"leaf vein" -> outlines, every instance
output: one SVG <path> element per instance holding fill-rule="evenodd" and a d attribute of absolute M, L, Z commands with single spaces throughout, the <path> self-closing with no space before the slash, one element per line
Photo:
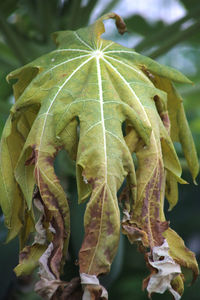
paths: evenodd
<path fill-rule="evenodd" d="M 38 157 L 39 155 L 42 142 L 42 140 L 45 128 L 48 114 L 52 106 L 58 95 L 62 89 L 66 84 L 73 76 L 77 71 L 81 69 L 84 65 L 90 61 L 93 57 L 91 57 L 85 61 L 72 72 L 71 74 L 64 82 L 59 88 L 51 102 L 48 109 L 46 113 L 47 113 L 46 117 L 45 117 L 42 129 L 42 133 L 41 133 L 39 145 L 38 152 Z M 39 182 L 39 171 L 37 168 L 37 174 L 38 184 Z M 39 188 L 40 190 L 40 185 Z"/>
<path fill-rule="evenodd" d="M 77 32 L 74 32 L 75 35 L 78 40 L 84 45 L 88 48 L 94 51 L 94 49 L 88 45 L 85 41 L 83 41 L 79 35 L 78 36 Z"/>
<path fill-rule="evenodd" d="M 103 51 L 108 48 L 115 43 L 113 42 L 111 42 L 111 43 L 107 45 L 107 46 L 102 49 L 102 51 Z"/>
<path fill-rule="evenodd" d="M 151 82 L 145 74 L 141 71 L 121 61 L 117 59 L 110 56 L 104 55 L 104 56 L 113 60 L 120 64 L 121 64 L 132 70 L 144 78 L 142 79 L 145 79 L 146 82 L 147 80 L 150 84 Z"/>
<path fill-rule="evenodd" d="M 72 49 L 68 48 L 70 49 L 57 49 L 51 52 L 51 53 L 58 52 L 67 51 L 82 52 L 90 53 L 92 51 L 81 49 Z"/>

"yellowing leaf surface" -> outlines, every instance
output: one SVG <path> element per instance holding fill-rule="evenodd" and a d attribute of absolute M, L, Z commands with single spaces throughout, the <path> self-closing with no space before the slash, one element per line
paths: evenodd
<path fill-rule="evenodd" d="M 179 121 L 175 121 L 173 101 L 177 101 L 170 81 L 189 82 L 187 78 L 179 72 L 159 64 L 129 49 L 110 41 L 101 39 L 101 35 L 104 31 L 103 19 L 114 18 L 120 34 L 125 31 L 125 25 L 120 17 L 112 13 L 100 18 L 94 25 L 75 31 L 58 31 L 54 36 L 58 48 L 8 75 L 8 80 L 17 79 L 14 88 L 16 102 L 12 108 L 1 140 L 1 203 L 5 216 L 6 223 L 10 230 L 11 237 L 19 233 L 26 216 L 32 217 L 33 199 L 41 214 L 40 219 L 35 221 L 37 233 L 33 245 L 25 248 L 19 265 L 16 269 L 18 274 L 26 273 L 34 268 L 39 257 L 41 282 L 36 286 L 39 293 L 44 296 L 49 285 L 49 298 L 59 294 L 60 274 L 65 258 L 70 232 L 69 207 L 66 195 L 54 171 L 54 158 L 63 147 L 72 159 L 76 160 L 76 174 L 79 204 L 89 198 L 84 217 L 85 236 L 79 254 L 79 263 L 81 278 L 87 275 L 87 283 L 83 283 L 85 298 L 87 293 L 92 300 L 98 289 L 99 299 L 106 299 L 107 295 L 96 277 L 109 271 L 118 246 L 120 231 L 120 214 L 118 205 L 117 192 L 126 178 L 128 197 L 123 201 L 124 209 L 123 230 L 128 236 L 131 242 L 138 241 L 150 250 L 149 257 L 157 247 L 161 247 L 168 238 L 168 223 L 164 217 L 163 206 L 167 171 L 167 186 L 172 186 L 174 182 L 184 182 L 181 178 L 181 167 L 170 136 L 170 123 L 176 127 L 176 134 L 182 144 L 194 179 L 199 169 L 193 166 L 189 158 L 190 154 L 196 159 L 196 149 L 188 150 L 191 137 L 187 123 L 182 111 L 182 106 L 178 115 Z M 197 271 L 195 258 L 190 255 L 190 262 L 182 265 Z M 172 196 L 168 190 L 170 206 L 173 207 L 177 201 L 172 199 L 177 191 L 175 186 Z M 30 225 L 26 233 L 20 231 L 24 245 L 31 229 Z M 138 167 L 136 173 L 132 157 L 134 151 L 137 157 Z M 176 259 L 178 247 L 172 249 L 170 261 Z M 183 127 L 187 129 L 187 138 L 183 134 Z M 176 262 L 182 266 L 181 259 Z M 125 124 L 126 134 L 122 131 Z M 186 251 L 183 245 L 180 251 Z M 162 278 L 164 289 L 166 284 Z"/>

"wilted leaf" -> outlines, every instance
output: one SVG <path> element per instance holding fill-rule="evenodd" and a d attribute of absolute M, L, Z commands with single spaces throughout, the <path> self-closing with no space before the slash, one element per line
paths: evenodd
<path fill-rule="evenodd" d="M 198 269 L 198 265 L 195 259 L 195 254 L 191 251 L 185 246 L 184 242 L 181 238 L 176 232 L 169 228 L 164 234 L 168 242 L 169 246 L 169 253 L 178 264 L 186 268 L 187 268 L 193 272 L 193 281 L 195 281 L 197 277 L 199 272 Z"/>
<path fill-rule="evenodd" d="M 156 76 L 152 76 L 152 80 L 156 87 L 166 92 L 168 96 L 168 109 L 171 126 L 170 134 L 173 141 L 180 142 L 182 146 L 183 151 L 188 164 L 189 169 L 192 175 L 194 182 L 199 170 L 199 165 L 195 147 L 191 132 L 188 125 L 185 114 L 183 106 L 183 101 L 181 97 L 176 90 L 173 85 L 169 80 Z M 180 79 L 179 82 L 185 82 L 185 79 Z"/>
<path fill-rule="evenodd" d="M 21 149 L 22 149 L 23 141 L 18 131 L 17 130 L 16 126 L 11 127 L 14 122 L 11 121 L 11 117 L 9 117 L 3 131 L 0 147 L 0 190 L 1 194 L 0 203 L 4 213 L 5 219 L 5 223 L 9 230 L 9 234 L 6 241 L 8 241 L 14 237 L 18 234 L 22 226 L 24 215 L 24 210 L 22 197 L 20 194 L 21 192 L 16 181 L 13 176 L 14 169 L 16 165 Z M 13 203 L 15 201 L 15 208 L 13 211 Z"/>
<path fill-rule="evenodd" d="M 179 294 L 173 289 L 171 285 L 171 281 L 175 278 L 181 273 L 181 269 L 179 264 L 175 263 L 175 262 L 171 257 L 168 252 L 169 248 L 167 241 L 165 240 L 163 244 L 159 247 L 154 247 L 152 253 L 152 259 L 149 259 L 149 264 L 154 268 L 158 270 L 157 273 L 152 274 L 150 278 L 147 286 L 147 290 L 151 296 L 151 293 L 155 292 L 163 294 L 166 290 L 169 290 L 172 294 L 173 295 L 175 300 L 177 300 L 181 298 Z"/>
<path fill-rule="evenodd" d="M 35 244 L 32 246 L 27 246 L 21 251 L 19 259 L 19 265 L 15 268 L 15 272 L 17 276 L 26 275 L 30 274 L 38 265 L 38 261 L 41 256 L 47 247 L 44 245 Z"/>
<path fill-rule="evenodd" d="M 48 299 L 55 299 L 60 291 L 66 292 L 65 283 L 61 282 L 60 277 L 67 250 L 70 227 L 69 210 L 66 195 L 54 172 L 54 159 L 61 148 L 67 151 L 71 159 L 76 160 L 76 174 L 79 202 L 83 202 L 89 197 L 84 218 L 85 236 L 79 254 L 79 262 L 81 282 L 84 290 L 83 299 L 107 299 L 107 292 L 99 283 L 98 276 L 108 272 L 117 250 L 120 233 L 120 214 L 118 206 L 117 192 L 127 177 L 127 185 L 121 201 L 124 208 L 123 231 L 132 243 L 136 241 L 151 250 L 146 256 L 152 272 L 147 281 L 156 285 L 162 281 L 162 290 L 169 289 L 175 296 L 181 289 L 181 281 L 174 278 L 179 272 L 169 272 L 169 268 L 163 267 L 168 279 L 155 276 L 157 261 L 154 256 L 155 249 L 160 249 L 165 243 L 169 243 L 169 253 L 165 252 L 168 262 L 173 262 L 178 270 L 182 264 L 198 273 L 194 256 L 185 254 L 188 249 L 171 245 L 171 231 L 164 216 L 163 205 L 165 192 L 166 174 L 170 207 L 174 206 L 177 200 L 176 182 L 185 183 L 181 178 L 181 167 L 170 136 L 174 126 L 189 162 L 188 149 L 191 138 L 188 129 L 186 139 L 182 134 L 181 124 L 186 129 L 187 123 L 180 108 L 178 127 L 173 121 L 173 106 L 170 102 L 175 93 L 170 81 L 190 82 L 185 76 L 174 70 L 163 66 L 131 50 L 110 41 L 102 40 L 101 35 L 104 31 L 103 19 L 114 18 L 120 34 L 127 30 L 123 21 L 117 14 L 111 13 L 104 16 L 88 27 L 74 31 L 59 31 L 54 36 L 58 48 L 8 75 L 8 79 L 15 79 L 14 92 L 17 101 L 12 108 L 8 123 L 2 139 L 1 150 L 2 169 L 1 194 L 4 195 L 10 186 L 10 191 L 5 199 L 1 200 L 7 223 L 15 234 L 21 229 L 13 230 L 14 223 L 21 222 L 13 219 L 13 213 L 20 203 L 20 210 L 24 215 L 28 206 L 31 217 L 33 200 L 41 215 L 36 221 L 36 235 L 32 246 L 25 247 L 22 253 L 29 253 L 17 266 L 18 273 L 32 269 L 42 249 L 39 260 L 41 280 L 35 286 L 39 294 Z M 135 172 L 132 156 L 133 152 L 137 155 L 138 166 Z M 12 153 L 14 138 L 19 145 L 17 154 Z M 197 176 L 197 167 L 191 165 L 193 177 Z M 16 187 L 20 190 L 20 199 L 15 199 Z M 171 90 L 165 89 L 165 83 L 170 85 Z M 10 164 L 12 155 L 14 155 L 14 165 Z M 196 154 L 193 148 L 192 155 L 196 160 Z M 124 137 L 123 128 L 124 124 L 126 133 Z M 170 132 L 170 122 L 172 118 L 172 127 Z M 15 135 L 16 129 L 21 134 Z M 181 254 L 185 259 L 179 260 Z M 171 195 L 169 190 L 173 185 Z M 150 292 L 158 290 L 151 288 Z M 10 166 L 7 170 L 6 163 Z"/>

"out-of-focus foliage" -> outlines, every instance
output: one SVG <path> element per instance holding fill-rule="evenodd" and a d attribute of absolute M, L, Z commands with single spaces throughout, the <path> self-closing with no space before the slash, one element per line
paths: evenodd
<path fill-rule="evenodd" d="M 64 1 L 54 0 L 50 1 L 46 0 L 7 0 L 0 2 L 0 120 L 0 134 L 7 118 L 9 109 L 13 101 L 11 87 L 5 80 L 6 75 L 14 69 L 55 48 L 50 38 L 50 33 L 58 30 L 79 28 L 87 25 L 94 10 L 99 1 L 95 0 L 83 1 L 87 5 L 81 6 L 81 0 L 72 0 Z M 200 40 L 199 36 L 200 22 L 200 2 L 196 0 L 183 0 L 179 3 L 184 5 L 186 12 L 185 16 L 172 24 L 167 24 L 162 19 L 154 22 L 146 19 L 141 15 L 135 15 L 124 18 L 127 25 L 129 34 L 124 39 L 128 39 L 136 34 L 142 39 L 135 46 L 136 50 L 155 58 L 159 61 L 177 68 L 189 77 L 196 84 L 190 87 L 182 85 L 177 87 L 184 99 L 184 104 L 197 149 L 200 155 L 200 59 Z M 170 214 L 171 224 L 182 236 L 188 245 L 200 257 L 200 237 L 199 230 L 200 226 L 199 215 L 200 205 L 198 200 L 200 192 L 199 187 L 187 186 L 180 187 L 180 201 L 176 208 Z M 121 249 L 126 246 L 126 255 L 123 260 L 124 264 L 119 279 L 110 286 L 110 299 L 122 299 L 122 294 L 125 299 L 133 298 L 140 300 L 148 298 L 141 290 L 141 281 L 146 275 L 142 256 L 125 244 Z M 24 297 L 24 290 L 13 278 L 12 268 L 17 264 L 16 254 L 18 250 L 17 241 L 13 242 L 12 246 L 2 244 L 5 239 L 6 231 L 2 228 L 0 236 L 1 241 L 0 254 L 2 260 L 7 267 L 6 282 L 2 280 L 5 276 L 5 267 L 0 270 L 0 298 L 8 299 L 7 289 L 12 286 L 17 299 L 38 299 L 36 295 L 26 294 Z M 56 163 L 57 174 L 62 181 L 64 187 L 68 189 L 71 209 L 78 210 L 74 207 L 76 200 L 76 187 L 74 179 L 74 165 L 70 162 L 70 168 L 63 168 L 64 153 L 60 153 Z M 77 258 L 77 250 L 81 242 L 81 230 L 74 225 L 74 229 L 79 238 L 72 237 L 70 245 L 72 262 Z M 197 300 L 199 296 L 200 282 L 196 282 L 192 289 L 186 289 L 183 299 Z M 109 2 L 105 1 L 103 11 L 99 11 L 99 15 L 113 10 L 117 13 L 122 13 L 114 9 L 116 4 L 121 1 L 112 0 Z M 118 259 L 111 273 L 111 277 L 118 273 L 121 265 L 121 259 Z M 187 174 L 186 162 L 182 159 L 182 165 L 185 170 L 184 179 L 191 181 L 191 177 Z M 183 157 L 179 144 L 175 144 L 180 157 Z M 76 218 L 81 218 L 83 208 L 79 208 L 79 212 Z M 169 294 L 162 295 L 162 299 L 169 299 Z M 72 263 L 72 271 L 76 274 L 77 270 Z M 160 299 L 158 294 L 152 299 Z M 1 228 L 4 220 L 0 218 Z M 122 252 L 117 254 L 122 257 Z M 135 271 L 133 276 L 133 267 Z M 6 254 L 11 251 L 9 255 Z"/>

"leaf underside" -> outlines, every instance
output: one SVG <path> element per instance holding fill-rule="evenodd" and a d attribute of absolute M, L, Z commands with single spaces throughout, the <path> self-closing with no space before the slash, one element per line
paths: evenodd
<path fill-rule="evenodd" d="M 54 160 L 60 149 L 66 149 L 71 159 L 76 160 L 76 175 L 79 203 L 88 200 L 84 218 L 85 236 L 79 254 L 80 274 L 97 275 L 108 273 L 118 247 L 120 228 L 120 216 L 117 193 L 123 182 L 127 179 L 126 193 L 122 200 L 124 215 L 122 223 L 123 233 L 127 235 L 131 243 L 137 242 L 143 246 L 143 250 L 149 248 L 150 252 L 145 254 L 151 273 L 145 283 L 147 289 L 156 269 L 150 259 L 155 247 L 160 247 L 167 241 L 169 248 L 169 255 L 176 264 L 191 269 L 196 279 L 198 268 L 194 255 L 185 246 L 181 238 L 170 228 L 164 216 L 163 207 L 165 194 L 169 202 L 171 210 L 178 200 L 177 182 L 186 183 L 181 177 L 181 167 L 173 145 L 173 141 L 180 142 L 194 180 L 198 173 L 198 163 L 192 137 L 185 116 L 181 99 L 171 81 L 190 83 L 188 79 L 177 71 L 161 65 L 154 61 L 116 43 L 101 39 L 100 35 L 104 32 L 103 19 L 115 18 L 118 29 L 122 34 L 126 27 L 121 18 L 114 14 L 108 14 L 89 27 L 73 31 L 59 31 L 53 36 L 59 48 L 8 74 L 8 80 L 18 79 L 13 86 L 16 102 L 11 109 L 2 137 L 0 149 L 0 184 L 1 204 L 5 217 L 5 222 L 9 230 L 8 240 L 19 234 L 21 242 L 21 249 L 20 263 L 16 268 L 17 275 L 30 273 L 39 263 L 41 280 L 36 287 L 39 294 L 49 299 L 59 291 L 67 292 L 59 278 L 65 259 L 70 233 L 70 215 L 67 197 L 54 171 Z M 179 295 L 184 282 L 180 275 L 176 274 L 171 277 L 172 290 Z M 104 299 L 102 286 L 92 285 L 84 285 L 92 300 L 98 289 L 99 299 Z M 30 234 L 34 229 L 35 224 L 35 238 L 32 246 L 25 246 Z M 136 154 L 138 164 L 136 172 L 132 157 L 132 153 Z M 40 218 L 34 218 L 34 212 L 37 208 Z M 122 123 L 127 127 L 123 135 Z M 44 293 L 48 288 L 48 296 Z"/>

